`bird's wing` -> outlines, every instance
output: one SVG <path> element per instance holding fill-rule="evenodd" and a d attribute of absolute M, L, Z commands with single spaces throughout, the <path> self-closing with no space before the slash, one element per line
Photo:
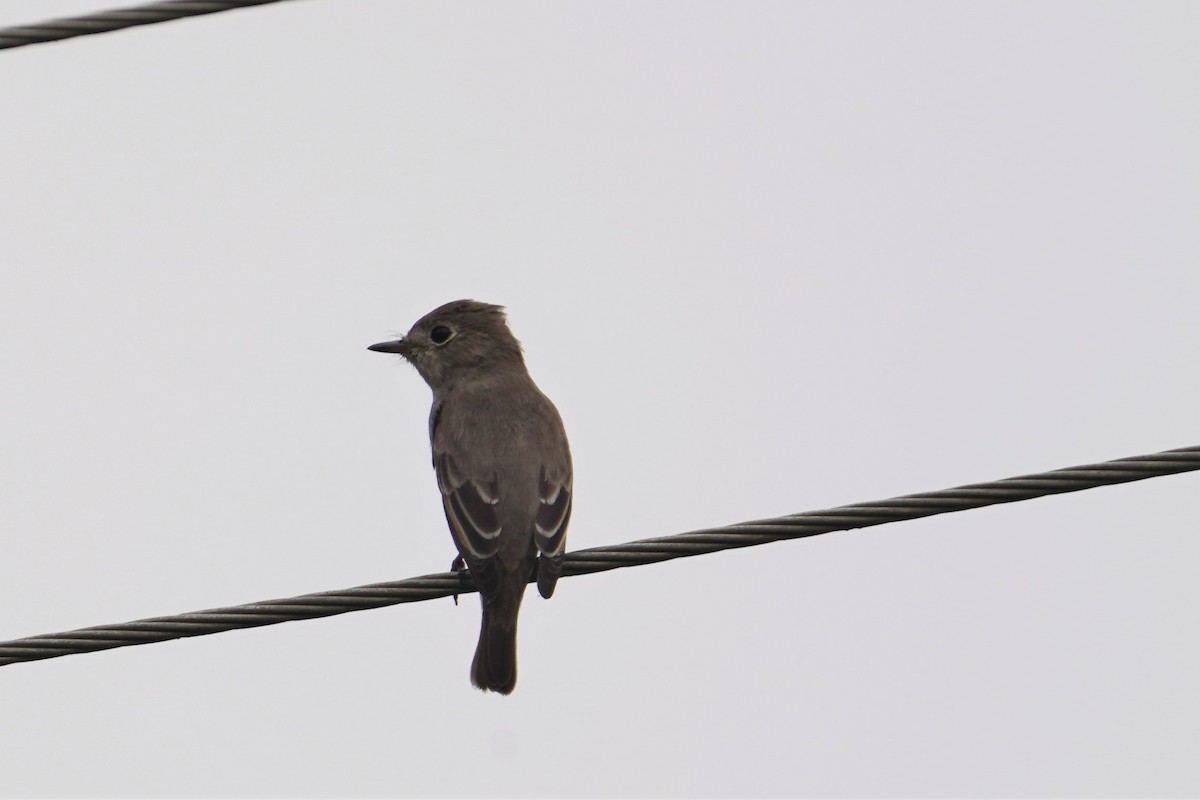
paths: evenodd
<path fill-rule="evenodd" d="M 565 552 L 566 533 L 571 512 L 572 480 L 572 472 L 569 466 L 562 470 L 548 472 L 544 465 L 541 470 L 539 482 L 539 504 L 535 519 L 535 540 L 539 551 L 548 558 L 557 559 Z"/>
<path fill-rule="evenodd" d="M 443 503 L 447 519 L 460 553 L 470 561 L 479 562 L 494 555 L 498 551 L 501 528 L 496 508 L 499 498 L 499 485 L 494 475 L 489 481 L 468 478 L 448 453 L 440 453 L 435 456 L 435 467 L 438 484 L 443 496 Z"/>

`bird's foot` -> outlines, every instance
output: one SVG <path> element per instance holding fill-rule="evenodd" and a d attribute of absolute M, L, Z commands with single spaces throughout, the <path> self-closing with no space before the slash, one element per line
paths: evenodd
<path fill-rule="evenodd" d="M 450 569 L 451 572 L 458 574 L 461 584 L 463 581 L 463 577 L 462 573 L 467 569 L 465 561 L 460 553 L 452 562 Z M 458 595 L 456 592 L 452 597 L 456 607 L 458 604 Z"/>

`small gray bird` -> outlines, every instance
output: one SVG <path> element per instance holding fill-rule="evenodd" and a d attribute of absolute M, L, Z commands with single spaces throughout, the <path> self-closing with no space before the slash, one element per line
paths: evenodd
<path fill-rule="evenodd" d="M 400 354 L 415 367 L 434 392 L 429 427 L 435 472 L 449 526 L 461 558 L 468 568 L 482 599 L 482 629 L 470 672 L 472 683 L 480 689 L 509 694 L 515 688 L 517 619 L 526 584 L 535 576 L 539 592 L 546 599 L 552 595 L 563 564 L 572 493 L 572 463 L 565 430 L 555 406 L 535 385 L 524 364 L 521 345 L 508 328 L 503 307 L 469 300 L 447 303 L 420 319 L 402 339 L 371 345 L 369 350 Z"/>

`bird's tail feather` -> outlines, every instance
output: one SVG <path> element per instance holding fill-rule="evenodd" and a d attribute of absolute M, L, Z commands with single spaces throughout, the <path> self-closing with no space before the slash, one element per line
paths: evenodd
<path fill-rule="evenodd" d="M 517 675 L 516 646 L 518 613 L 526 584 L 522 583 L 511 591 L 509 587 L 502 587 L 493 599 L 483 599 L 481 632 L 471 669 L 471 682 L 479 689 L 507 695 L 515 688 Z"/>

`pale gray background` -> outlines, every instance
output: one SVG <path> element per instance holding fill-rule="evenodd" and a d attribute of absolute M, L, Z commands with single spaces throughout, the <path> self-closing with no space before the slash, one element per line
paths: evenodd
<path fill-rule="evenodd" d="M 446 569 L 453 553 L 428 461 L 426 388 L 412 369 L 364 349 L 451 298 L 506 303 L 536 379 L 561 408 L 574 446 L 578 490 L 570 543 L 577 548 L 1198 444 L 1197 318 L 1200 307 L 1200 4 L 465 3 L 308 0 L 0 53 L 0 376 L 0 639 L 400 578 Z M 522 620 L 520 685 L 512 698 L 480 695 L 467 682 L 479 608 L 447 600 L 0 669 L 0 793 L 23 795 L 890 795 L 1183 795 L 1200 793 L 1197 632 L 1200 478 L 1191 475 L 564 581 L 552 603 L 529 597 Z M 107 2 L 0 3 L 3 25 L 109 7 Z"/>

